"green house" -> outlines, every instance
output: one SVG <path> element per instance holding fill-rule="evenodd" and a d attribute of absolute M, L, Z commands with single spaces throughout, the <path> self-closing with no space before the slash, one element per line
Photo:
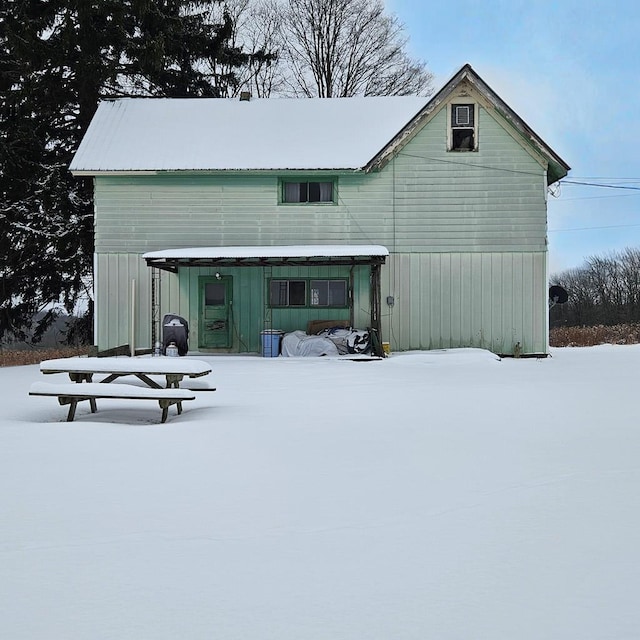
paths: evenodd
<path fill-rule="evenodd" d="M 95 192 L 95 337 L 99 351 L 127 344 L 149 349 L 160 335 L 163 315 L 171 312 L 189 320 L 191 350 L 207 352 L 258 352 L 264 329 L 306 330 L 310 321 L 342 321 L 356 328 L 374 328 L 379 343 L 389 342 L 392 350 L 479 347 L 501 354 L 546 354 L 548 350 L 547 187 L 565 176 L 570 167 L 496 95 L 469 65 L 465 65 L 435 96 L 322 99 L 124 99 L 102 102 L 69 168 L 77 176 L 93 176 Z"/>

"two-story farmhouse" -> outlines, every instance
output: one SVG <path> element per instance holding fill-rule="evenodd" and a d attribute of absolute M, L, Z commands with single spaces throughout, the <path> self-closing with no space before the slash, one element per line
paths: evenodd
<path fill-rule="evenodd" d="M 161 332 L 159 322 L 165 313 L 175 313 L 189 320 L 191 351 L 259 352 L 261 331 L 268 327 L 288 331 L 305 329 L 310 320 L 345 320 L 357 328 L 373 327 L 393 350 L 426 349 L 475 346 L 503 354 L 545 354 L 548 350 L 547 255 L 547 187 L 566 175 L 569 167 L 467 64 L 433 97 L 368 97 L 329 99 L 122 99 L 101 103 L 70 167 L 75 176 L 93 176 L 95 187 L 95 293 L 96 343 L 100 351 L 128 343 L 147 349 Z"/>

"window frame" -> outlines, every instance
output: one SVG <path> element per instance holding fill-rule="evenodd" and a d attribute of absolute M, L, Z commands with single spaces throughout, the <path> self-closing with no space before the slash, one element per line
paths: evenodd
<path fill-rule="evenodd" d="M 294 177 L 280 177 L 278 187 L 278 204 L 288 206 L 332 206 L 337 204 L 337 178 L 333 176 L 329 177 L 320 177 L 296 176 Z M 327 183 L 331 184 L 331 199 L 324 201 L 288 201 L 286 198 L 286 184 L 322 184 Z"/>
<path fill-rule="evenodd" d="M 348 277 L 273 277 L 269 279 L 267 292 L 268 300 L 268 307 L 274 309 L 349 309 L 351 302 L 351 295 Z M 272 304 L 272 285 L 277 282 L 305 282 L 305 301 L 304 305 L 293 304 Z M 329 292 L 330 282 L 340 282 L 344 284 L 344 288 L 345 300 L 344 304 L 328 304 L 324 305 L 312 303 L 312 282 L 320 282 L 327 283 L 327 293 Z M 290 296 L 287 292 L 287 298 L 289 301 Z"/>
<path fill-rule="evenodd" d="M 478 120 L 479 116 L 479 106 L 477 102 L 472 102 L 467 99 L 448 103 L 447 108 L 447 152 L 462 153 L 477 152 L 479 148 Z M 473 140 L 473 148 L 458 148 L 454 147 L 454 131 L 472 130 Z M 453 111 L 458 107 L 472 107 L 471 118 L 472 122 L 472 126 L 461 126 L 454 123 Z"/>

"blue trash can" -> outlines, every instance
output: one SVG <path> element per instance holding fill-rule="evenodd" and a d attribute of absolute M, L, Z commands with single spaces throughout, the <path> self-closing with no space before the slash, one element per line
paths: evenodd
<path fill-rule="evenodd" d="M 280 352 L 280 343 L 283 333 L 284 332 L 280 330 L 269 329 L 261 331 L 261 335 L 262 357 L 278 357 Z"/>

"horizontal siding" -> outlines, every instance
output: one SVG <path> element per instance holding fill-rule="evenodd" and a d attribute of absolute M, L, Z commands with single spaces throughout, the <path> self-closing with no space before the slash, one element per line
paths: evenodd
<path fill-rule="evenodd" d="M 278 178 L 283 174 L 203 174 L 175 173 L 152 176 L 97 176 L 96 181 L 96 252 L 142 252 L 170 247 L 211 245 L 338 244 L 345 243 L 382 244 L 397 252 L 445 252 L 544 251 L 546 232 L 546 209 L 543 167 L 484 109 L 479 110 L 479 152 L 467 153 L 446 153 L 446 113 L 443 109 L 402 149 L 399 155 L 378 173 L 329 174 L 337 179 L 337 204 L 296 206 L 278 204 Z"/>
<path fill-rule="evenodd" d="M 485 254 L 469 253 L 396 254 L 391 256 L 382 273 L 383 337 L 397 350 L 472 347 L 487 349 L 500 354 L 513 354 L 516 343 L 527 354 L 548 352 L 547 262 L 545 253 L 503 253 Z M 394 306 L 385 305 L 387 296 L 394 296 Z"/>
<path fill-rule="evenodd" d="M 394 190 L 395 212 L 394 239 L 390 248 L 396 252 L 445 251 L 521 251 L 544 250 L 546 234 L 546 211 L 544 173 L 539 163 L 484 110 L 480 110 L 478 126 L 479 151 L 467 153 L 446 152 L 446 110 L 442 109 L 422 132 L 401 150 L 393 168 L 395 173 Z"/>

